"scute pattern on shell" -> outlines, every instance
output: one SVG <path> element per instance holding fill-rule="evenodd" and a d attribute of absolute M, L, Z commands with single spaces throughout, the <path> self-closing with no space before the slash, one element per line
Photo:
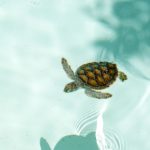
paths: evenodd
<path fill-rule="evenodd" d="M 116 64 L 111 63 L 107 62 L 102 62 L 96 63 L 98 62 L 95 62 L 91 63 L 85 64 L 81 66 L 77 69 L 77 75 L 85 85 L 89 86 L 93 88 L 100 88 L 104 87 L 103 88 L 107 87 L 115 81 L 118 75 L 118 72 Z"/>

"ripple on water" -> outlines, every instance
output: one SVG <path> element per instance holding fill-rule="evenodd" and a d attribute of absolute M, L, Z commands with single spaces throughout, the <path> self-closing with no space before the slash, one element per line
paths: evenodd
<path fill-rule="evenodd" d="M 87 134 L 92 131 L 94 130 L 95 132 L 96 126 L 96 122 L 100 112 L 102 113 L 103 109 L 107 106 L 107 103 L 104 103 L 100 105 L 98 101 L 98 103 L 89 104 L 91 105 L 87 108 L 86 112 L 80 115 L 80 119 L 75 122 L 75 128 L 77 133 L 81 135 Z"/>
<path fill-rule="evenodd" d="M 105 147 L 105 149 L 103 150 L 126 150 L 126 145 L 125 141 L 121 135 L 119 134 L 120 133 L 112 129 L 104 129 L 105 139 L 105 144 L 106 142 Z"/>
<path fill-rule="evenodd" d="M 81 115 L 81 117 L 75 124 L 75 128 L 78 134 L 81 134 L 82 131 L 86 129 L 85 128 L 95 121 L 96 121 L 96 119 L 98 115 L 98 111 L 96 110 L 91 110 L 93 109 L 90 110 L 87 112 Z"/>

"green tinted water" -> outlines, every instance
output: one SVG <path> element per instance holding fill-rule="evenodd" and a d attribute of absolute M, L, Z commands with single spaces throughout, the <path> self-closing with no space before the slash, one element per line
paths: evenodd
<path fill-rule="evenodd" d="M 148 0 L 128 1 L 91 1 L 51 0 L 30 0 L 24 1 L 22 0 L 8 1 L 0 0 L 0 87 L 0 149 L 8 150 L 12 149 L 19 150 L 31 150 L 35 149 L 40 150 L 80 150 L 103 150 L 146 150 L 150 149 L 150 145 L 148 139 L 150 130 L 149 111 L 150 83 L 149 85 L 150 73 L 149 65 L 150 63 L 150 49 L 149 51 L 150 37 L 150 6 Z M 103 60 L 116 62 L 121 70 L 125 71 L 128 75 L 128 80 L 124 83 L 117 81 L 113 86 L 106 90 L 113 94 L 112 98 L 108 100 L 96 100 L 86 96 L 83 90 L 68 94 L 63 93 L 63 89 L 66 83 L 70 82 L 63 70 L 60 62 L 62 57 L 66 57 L 74 70 L 82 64 L 91 61 L 101 61 Z"/>

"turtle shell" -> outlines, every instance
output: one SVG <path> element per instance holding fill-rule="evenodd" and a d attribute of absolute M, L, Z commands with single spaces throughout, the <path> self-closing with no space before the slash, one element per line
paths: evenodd
<path fill-rule="evenodd" d="M 94 89 L 103 89 L 107 87 L 113 83 L 116 79 L 118 75 L 118 70 L 116 64 L 115 64 L 108 62 L 91 62 L 93 63 L 88 63 L 81 66 L 77 69 L 76 74 L 81 83 L 83 83 L 84 86 L 86 86 L 90 87 Z"/>

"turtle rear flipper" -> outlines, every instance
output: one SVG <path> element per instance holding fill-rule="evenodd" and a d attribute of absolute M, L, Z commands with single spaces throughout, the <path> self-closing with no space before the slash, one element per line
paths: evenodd
<path fill-rule="evenodd" d="M 73 71 L 65 58 L 62 58 L 62 62 L 61 60 L 63 68 L 66 73 L 70 79 L 75 80 L 75 75 Z"/>
<path fill-rule="evenodd" d="M 77 84 L 74 82 L 70 82 L 72 83 L 69 83 L 65 86 L 64 91 L 64 92 L 69 93 L 75 91 L 79 88 Z"/>

